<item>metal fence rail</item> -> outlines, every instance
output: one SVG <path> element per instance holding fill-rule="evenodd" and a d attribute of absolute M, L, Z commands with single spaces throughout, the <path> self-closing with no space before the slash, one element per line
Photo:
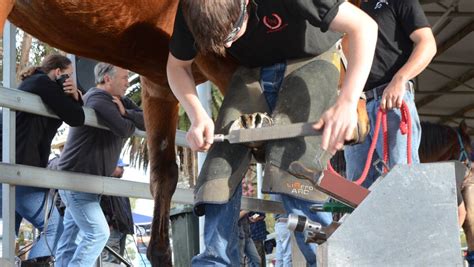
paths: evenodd
<path fill-rule="evenodd" d="M 138 182 L 80 173 L 54 170 L 17 164 L 0 163 L 0 182 L 15 185 L 72 190 L 97 194 L 112 195 L 148 199 L 153 199 L 149 189 L 149 183 Z M 280 202 L 265 200 L 254 198 L 242 198 L 242 209 L 255 210 L 272 213 L 279 213 L 283 212 L 283 208 Z M 184 204 L 193 204 L 193 189 L 187 189 L 177 188 L 172 198 L 172 202 Z"/>
<path fill-rule="evenodd" d="M 38 95 L 14 89 L 7 88 L 0 86 L 0 107 L 9 108 L 13 110 L 17 110 L 53 118 L 60 118 L 46 106 Z M 85 125 L 108 130 L 107 126 L 104 125 L 96 115 L 94 110 L 84 107 L 85 119 Z M 187 147 L 188 146 L 185 140 L 186 132 L 177 129 L 175 145 Z M 141 137 L 146 137 L 146 133 L 140 130 L 136 130 L 134 135 Z"/>
<path fill-rule="evenodd" d="M 12 164 L 15 158 L 15 110 L 22 111 L 49 117 L 58 118 L 43 102 L 39 96 L 18 90 L 0 86 L 0 107 L 4 107 L 3 112 L 3 149 L 4 161 L 10 163 L 0 163 L 0 181 L 3 185 L 3 220 L 4 224 L 2 245 L 3 249 L 3 258 L 0 258 L 0 266 L 12 265 L 14 261 L 14 228 L 15 186 L 19 185 L 82 191 L 83 192 L 149 199 L 153 199 L 150 193 L 149 184 L 86 174 L 53 170 L 16 164 Z M 284 211 L 280 202 L 251 198 L 242 198 L 242 209 L 255 210 L 272 213 L 280 213 Z M 177 188 L 172 198 L 173 203 L 193 204 L 193 194 L 192 189 L 185 189 Z M 86 125 L 103 129 L 108 129 L 97 117 L 94 111 L 89 108 L 84 108 Z M 188 147 L 185 139 L 186 132 L 178 130 L 176 134 L 176 145 Z M 146 138 L 146 132 L 137 130 L 134 135 Z"/>

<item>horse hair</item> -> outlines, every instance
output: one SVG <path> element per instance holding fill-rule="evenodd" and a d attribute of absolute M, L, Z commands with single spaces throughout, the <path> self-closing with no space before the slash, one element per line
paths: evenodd
<path fill-rule="evenodd" d="M 453 139 L 451 138 L 452 134 L 456 135 L 455 131 L 452 127 L 444 125 L 427 122 L 421 122 L 422 133 L 420 145 L 419 150 L 419 154 L 426 155 L 431 155 L 436 153 L 451 143 Z M 451 136 L 449 135 L 451 131 Z"/>

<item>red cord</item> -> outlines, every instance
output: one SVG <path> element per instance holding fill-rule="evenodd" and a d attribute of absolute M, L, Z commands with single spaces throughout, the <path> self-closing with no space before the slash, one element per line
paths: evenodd
<path fill-rule="evenodd" d="M 407 162 L 409 165 L 412 164 L 412 134 L 411 136 L 412 130 L 412 124 L 410 115 L 408 107 L 405 102 L 402 102 L 401 113 L 402 111 L 402 119 L 400 124 L 400 128 L 402 132 L 402 134 L 407 134 Z"/>
<path fill-rule="evenodd" d="M 361 185 L 365 180 L 370 169 L 370 167 L 372 160 L 373 154 L 375 150 L 379 134 L 381 121 L 384 113 L 380 108 L 377 114 L 376 121 L 373 138 L 372 142 L 370 146 L 363 172 L 360 177 L 360 178 L 355 181 L 354 183 L 358 184 L 356 185 Z"/>
<path fill-rule="evenodd" d="M 363 172 L 360 177 L 353 183 L 360 185 L 364 182 L 366 178 L 371 165 L 373 154 L 375 150 L 380 129 L 380 125 L 382 122 L 383 139 L 383 154 L 384 160 L 388 165 L 389 157 L 388 138 L 387 115 L 380 107 L 377 114 L 373 138 L 367 157 Z M 403 135 L 407 134 L 407 162 L 409 165 L 412 163 L 411 142 L 411 128 L 412 128 L 410 115 L 408 107 L 403 100 L 401 108 L 401 115 L 400 130 Z M 329 161 L 328 166 L 329 171 L 335 174 L 339 175 L 333 168 Z M 386 168 L 384 166 L 384 172 L 387 172 Z"/>
<path fill-rule="evenodd" d="M 389 137 L 387 119 L 387 114 L 388 113 L 384 112 L 380 107 L 379 112 L 382 112 L 382 120 L 383 148 L 383 161 L 387 164 L 383 167 L 383 172 L 387 174 L 388 170 L 386 167 L 386 165 L 388 165 L 389 161 L 389 147 L 388 143 Z"/>

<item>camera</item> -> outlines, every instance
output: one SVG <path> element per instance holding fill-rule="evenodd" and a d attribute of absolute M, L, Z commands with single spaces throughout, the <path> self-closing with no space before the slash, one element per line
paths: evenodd
<path fill-rule="evenodd" d="M 56 80 L 56 81 L 62 88 L 64 83 L 70 76 L 68 74 L 63 74 L 57 79 Z"/>

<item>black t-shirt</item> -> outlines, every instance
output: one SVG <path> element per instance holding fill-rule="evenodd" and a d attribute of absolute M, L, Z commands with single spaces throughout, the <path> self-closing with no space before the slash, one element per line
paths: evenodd
<path fill-rule="evenodd" d="M 340 0 L 321 0 L 317 1 L 299 0 L 255 0 L 256 5 L 250 1 L 249 19 L 246 32 L 226 50 L 241 64 L 248 67 L 265 66 L 291 59 L 296 59 L 316 56 L 326 51 L 340 38 L 342 34 L 327 31 L 330 24 L 336 15 L 339 7 L 344 1 Z M 180 6 L 178 7 L 173 34 L 170 41 L 170 52 L 177 58 L 181 60 L 192 60 L 196 55 L 197 51 L 193 37 L 183 17 Z"/>
<path fill-rule="evenodd" d="M 390 82 L 395 73 L 406 63 L 413 49 L 413 43 L 409 36 L 416 30 L 425 27 L 429 27 L 429 24 L 423 11 L 418 1 L 414 0 L 369 0 L 366 2 L 362 1 L 361 8 L 377 22 L 378 26 L 378 37 L 373 64 L 371 70 L 367 83 L 364 90 L 368 90 L 383 84 Z"/>

